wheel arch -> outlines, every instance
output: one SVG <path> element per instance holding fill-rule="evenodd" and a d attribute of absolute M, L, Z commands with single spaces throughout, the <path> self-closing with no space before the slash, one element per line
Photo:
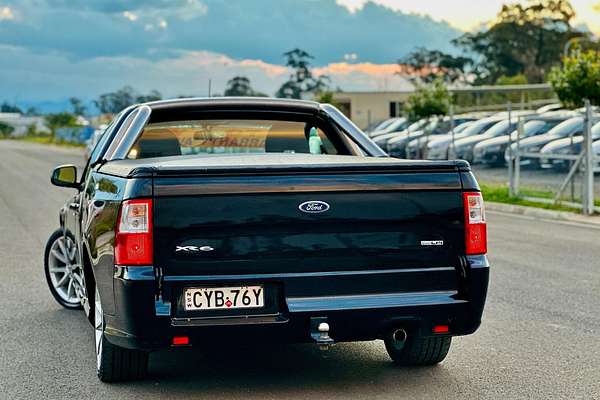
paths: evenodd
<path fill-rule="evenodd" d="M 82 259 L 83 270 L 85 281 L 86 291 L 87 297 L 87 301 L 89 308 L 87 317 L 89 321 L 93 326 L 94 323 L 94 310 L 95 304 L 94 300 L 90 298 L 91 294 L 95 293 L 95 289 L 96 281 L 94 273 L 92 266 L 92 261 L 88 247 L 85 241 L 82 245 L 81 255 Z"/>

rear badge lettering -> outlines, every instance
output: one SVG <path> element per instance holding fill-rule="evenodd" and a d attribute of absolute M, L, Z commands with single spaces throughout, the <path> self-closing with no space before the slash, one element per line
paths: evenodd
<path fill-rule="evenodd" d="M 328 211 L 330 209 L 330 205 L 327 203 L 323 201 L 308 201 L 301 203 L 298 207 L 302 212 L 309 213 L 320 213 Z"/>
<path fill-rule="evenodd" d="M 443 240 L 425 240 L 420 242 L 421 246 L 443 246 L 444 243 Z"/>
<path fill-rule="evenodd" d="M 214 250 L 214 248 L 210 246 L 176 246 L 175 252 L 185 252 L 189 253 L 202 252 L 209 252 Z"/>

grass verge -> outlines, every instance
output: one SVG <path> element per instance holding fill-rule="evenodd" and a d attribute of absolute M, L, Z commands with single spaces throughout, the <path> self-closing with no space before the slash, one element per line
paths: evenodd
<path fill-rule="evenodd" d="M 526 200 L 520 197 L 510 196 L 507 185 L 491 184 L 480 184 L 484 199 L 488 201 L 509 204 L 526 206 L 561 211 L 565 211 L 581 213 L 581 209 L 574 208 L 559 204 L 550 204 Z M 520 193 L 526 197 L 553 198 L 554 194 L 549 191 L 543 191 L 525 188 L 521 188 Z"/>
<path fill-rule="evenodd" d="M 76 143 L 68 142 L 60 140 L 57 140 L 50 136 L 21 136 L 19 137 L 15 137 L 5 138 L 8 140 L 17 140 L 36 143 L 44 144 L 48 144 L 66 147 L 83 148 L 85 147 L 85 144 Z"/>

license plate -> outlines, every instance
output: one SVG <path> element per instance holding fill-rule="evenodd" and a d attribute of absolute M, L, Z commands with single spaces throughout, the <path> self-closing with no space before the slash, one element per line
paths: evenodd
<path fill-rule="evenodd" d="M 241 286 L 239 287 L 221 287 L 199 288 L 192 288 L 186 289 L 184 294 L 185 300 L 185 311 L 196 310 L 234 309 L 255 308 L 264 307 L 264 291 L 262 286 Z"/>

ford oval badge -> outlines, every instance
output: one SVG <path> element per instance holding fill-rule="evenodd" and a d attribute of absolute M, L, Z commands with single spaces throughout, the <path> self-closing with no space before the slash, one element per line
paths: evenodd
<path fill-rule="evenodd" d="M 298 208 L 303 212 L 308 213 L 320 213 L 328 211 L 330 209 L 330 205 L 327 203 L 323 201 L 307 201 L 302 203 L 301 203 Z"/>

